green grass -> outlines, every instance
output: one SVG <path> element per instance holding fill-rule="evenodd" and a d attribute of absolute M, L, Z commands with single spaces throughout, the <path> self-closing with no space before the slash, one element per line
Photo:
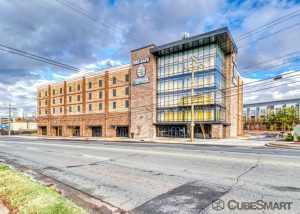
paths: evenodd
<path fill-rule="evenodd" d="M 31 178 L 13 170 L 12 170 L 7 166 L 0 164 L 0 197 L 4 198 L 10 202 L 11 206 L 18 209 L 20 214 L 81 214 L 86 213 L 83 209 L 77 206 L 73 203 L 63 197 L 53 189 L 49 187 L 44 186 L 41 184 L 32 180 Z"/>

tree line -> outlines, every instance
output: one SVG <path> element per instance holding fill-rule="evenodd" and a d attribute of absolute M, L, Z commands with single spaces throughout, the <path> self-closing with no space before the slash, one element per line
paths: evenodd
<path fill-rule="evenodd" d="M 290 107 L 284 107 L 277 110 L 271 111 L 265 116 L 262 115 L 255 119 L 248 118 L 244 118 L 244 129 L 250 130 L 253 129 L 263 130 L 278 131 L 291 131 L 295 125 L 299 123 L 299 113 L 298 108 L 292 106 Z"/>

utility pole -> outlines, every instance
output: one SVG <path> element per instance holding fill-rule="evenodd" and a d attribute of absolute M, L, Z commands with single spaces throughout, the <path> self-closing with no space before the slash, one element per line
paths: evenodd
<path fill-rule="evenodd" d="M 9 116 L 8 121 L 9 125 L 8 130 L 8 134 L 10 137 L 11 133 L 11 104 L 9 104 Z"/>
<path fill-rule="evenodd" d="M 195 121 L 194 114 L 195 112 L 194 107 L 195 103 L 194 98 L 194 87 L 195 77 L 196 63 L 198 63 L 196 57 L 192 57 L 192 69 L 191 67 L 192 72 L 191 89 L 191 143 L 194 143 L 194 135 Z"/>

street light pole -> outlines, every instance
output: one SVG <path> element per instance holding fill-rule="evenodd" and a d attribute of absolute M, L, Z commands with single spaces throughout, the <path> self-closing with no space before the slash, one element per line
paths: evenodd
<path fill-rule="evenodd" d="M 194 88 L 195 72 L 197 60 L 196 57 L 192 57 L 192 72 L 191 89 L 191 143 L 194 143 L 194 131 L 195 123 L 194 112 L 195 114 L 194 105 L 195 101 L 194 100 Z"/>
<path fill-rule="evenodd" d="M 9 104 L 9 112 L 8 125 L 9 123 L 8 132 L 9 137 L 11 134 L 11 104 Z"/>

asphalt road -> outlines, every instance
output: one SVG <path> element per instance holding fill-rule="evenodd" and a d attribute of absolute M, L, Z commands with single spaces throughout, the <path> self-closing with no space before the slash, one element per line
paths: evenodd
<path fill-rule="evenodd" d="M 18 163 L 38 170 L 60 181 L 84 191 L 118 207 L 134 213 L 241 213 L 300 213 L 300 150 L 275 149 L 260 147 L 249 147 L 167 144 L 120 143 L 104 142 L 92 142 L 88 143 L 75 141 L 40 140 L 0 137 L 0 161 L 13 160 Z M 252 203 L 252 207 L 246 202 L 255 202 L 260 200 L 261 206 Z M 265 209 L 259 210 L 265 202 L 269 204 Z"/>

